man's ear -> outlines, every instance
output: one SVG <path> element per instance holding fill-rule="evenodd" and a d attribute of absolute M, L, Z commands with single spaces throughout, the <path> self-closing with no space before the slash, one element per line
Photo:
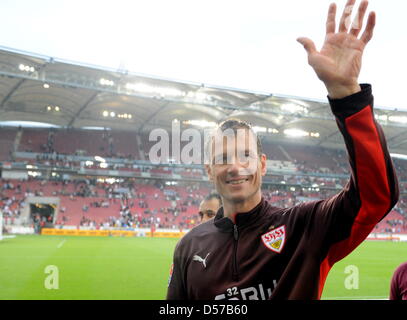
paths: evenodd
<path fill-rule="evenodd" d="M 267 159 L 265 154 L 262 154 L 260 158 L 261 166 L 261 175 L 264 176 L 266 175 L 267 171 L 267 161 L 266 161 Z"/>
<path fill-rule="evenodd" d="M 209 180 L 209 181 L 213 181 L 212 170 L 211 166 L 207 164 L 205 165 L 205 169 L 207 173 Z"/>

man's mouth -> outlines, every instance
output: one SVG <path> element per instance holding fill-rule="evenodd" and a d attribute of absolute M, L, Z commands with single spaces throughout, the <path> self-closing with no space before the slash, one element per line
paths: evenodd
<path fill-rule="evenodd" d="M 227 180 L 226 183 L 229 184 L 236 185 L 241 184 L 249 180 L 249 178 L 243 178 L 239 179 Z"/>

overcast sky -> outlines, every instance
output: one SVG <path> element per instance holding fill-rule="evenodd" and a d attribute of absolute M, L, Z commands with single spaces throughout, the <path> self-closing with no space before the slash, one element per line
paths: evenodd
<path fill-rule="evenodd" d="M 0 45 L 75 61 L 116 68 L 124 67 L 130 71 L 175 79 L 277 94 L 291 95 L 325 100 L 326 90 L 307 63 L 305 51 L 295 39 L 300 36 L 307 36 L 314 40 L 319 48 L 323 42 L 327 9 L 331 0 L 269 0 L 265 1 L 255 0 L 240 1 L 210 0 L 201 1 L 187 0 L 150 0 L 146 1 L 128 0 L 103 1 L 85 0 L 1 0 Z M 377 106 L 407 110 L 407 101 L 403 95 L 406 89 L 407 61 L 406 43 L 407 37 L 407 2 L 403 0 L 370 0 L 369 10 L 377 11 L 377 23 L 374 36 L 365 51 L 360 81 L 372 83 Z M 347 1 L 338 0 L 338 16 Z"/>

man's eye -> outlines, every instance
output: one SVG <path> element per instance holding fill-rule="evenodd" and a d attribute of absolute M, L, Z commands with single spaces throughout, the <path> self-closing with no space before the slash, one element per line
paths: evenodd
<path fill-rule="evenodd" d="M 240 153 L 239 157 L 240 161 L 244 161 L 250 159 L 255 159 L 256 157 L 257 156 L 253 153 L 249 151 L 245 151 L 245 152 Z"/>
<path fill-rule="evenodd" d="M 212 217 L 215 216 L 216 213 L 213 211 L 207 211 L 206 214 L 208 217 Z"/>
<path fill-rule="evenodd" d="M 227 155 L 219 155 L 221 156 L 216 156 L 214 159 L 214 164 L 227 164 Z"/>

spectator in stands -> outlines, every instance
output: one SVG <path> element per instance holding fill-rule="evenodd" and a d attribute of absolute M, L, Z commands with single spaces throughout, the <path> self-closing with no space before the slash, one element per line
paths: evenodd
<path fill-rule="evenodd" d="M 389 299 L 392 300 L 407 300 L 407 262 L 405 262 L 398 267 L 394 273 L 391 280 L 390 292 L 390 296 Z"/>
<path fill-rule="evenodd" d="M 199 211 L 200 223 L 203 223 L 215 217 L 216 214 L 218 210 L 222 205 L 222 200 L 219 194 L 215 192 L 214 192 L 212 193 L 211 193 L 207 196 L 202 201 L 199 206 Z"/>
<path fill-rule="evenodd" d="M 41 232 L 41 220 L 39 215 L 35 215 L 33 218 L 34 231 L 36 234 L 40 234 Z"/>

